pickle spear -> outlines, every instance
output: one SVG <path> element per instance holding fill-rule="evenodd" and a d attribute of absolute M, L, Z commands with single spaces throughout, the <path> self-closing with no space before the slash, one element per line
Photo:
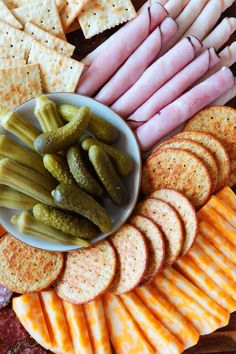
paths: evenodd
<path fill-rule="evenodd" d="M 34 113 L 39 122 L 43 132 L 47 132 L 62 127 L 64 124 L 59 114 L 56 104 L 46 96 L 42 95 L 36 98 L 36 104 L 35 108 Z"/>
<path fill-rule="evenodd" d="M 90 146 L 89 153 L 89 158 L 100 180 L 104 186 L 112 200 L 116 204 L 120 206 L 124 206 L 127 202 L 127 192 L 124 187 L 114 167 L 107 154 L 98 146 Z"/>
<path fill-rule="evenodd" d="M 10 111 L 0 116 L 0 122 L 3 128 L 16 136 L 21 140 L 29 147 L 34 150 L 34 146 L 33 144 L 35 140 L 41 133 L 41 131 L 22 117 L 21 115 L 15 112 L 10 112 Z"/>
<path fill-rule="evenodd" d="M 33 209 L 33 214 L 36 219 L 42 222 L 47 225 L 55 228 L 64 232 L 80 238 L 86 239 L 90 239 L 94 237 L 98 234 L 98 230 L 91 221 L 82 217 L 78 215 L 73 215 L 53 207 L 51 207 L 41 204 L 36 204 Z"/>
<path fill-rule="evenodd" d="M 99 117 L 92 113 L 91 112 L 90 121 L 88 126 L 88 130 L 98 139 L 108 144 L 112 144 L 116 142 L 118 140 L 119 136 L 119 131 L 111 124 L 105 120 Z M 71 121 L 79 109 L 80 108 L 70 105 L 64 104 L 59 106 L 59 111 L 63 119 L 67 121 Z"/>
<path fill-rule="evenodd" d="M 79 147 L 80 146 L 73 146 L 68 149 L 67 154 L 67 159 L 70 171 L 78 185 L 86 192 L 96 197 L 100 197 L 103 195 L 104 191 L 101 185 L 92 174 L 89 169 L 84 160 L 83 159 L 82 153 Z"/>
<path fill-rule="evenodd" d="M 82 148 L 87 151 L 88 151 L 91 146 L 94 145 L 101 147 L 108 155 L 111 159 L 114 165 L 116 170 L 121 177 L 125 177 L 127 176 L 133 171 L 134 167 L 134 163 L 132 159 L 120 150 L 96 140 L 97 139 L 87 138 L 89 139 L 85 139 L 82 143 Z"/>
<path fill-rule="evenodd" d="M 90 116 L 90 110 L 86 107 L 81 107 L 73 119 L 63 127 L 42 134 L 37 137 L 34 142 L 34 147 L 37 152 L 41 154 L 54 153 L 61 151 L 66 149 L 72 145 L 78 140 L 80 136 L 87 127 L 89 122 Z"/>
<path fill-rule="evenodd" d="M 104 207 L 103 207 L 91 196 L 87 194 L 81 189 L 78 186 L 61 184 L 51 193 L 54 199 L 55 204 L 59 206 L 60 208 L 72 211 L 81 215 L 93 222 L 96 226 L 97 225 L 102 232 L 108 232 L 112 230 L 112 225 L 108 215 Z"/>
<path fill-rule="evenodd" d="M 46 154 L 45 156 L 44 154 L 43 162 L 45 167 L 58 182 L 61 183 L 70 184 L 75 183 L 75 181 L 71 173 L 70 173 L 68 165 L 65 159 L 61 156 L 57 154 Z"/>
<path fill-rule="evenodd" d="M 45 176 L 49 178 L 51 178 L 50 174 L 48 172 L 45 168 L 43 164 L 42 157 L 35 152 L 34 152 L 10 139 L 9 137 L 4 135 L 0 135 L 0 155 L 4 156 L 4 158 L 10 158 L 23 165 L 31 169 L 36 171 Z"/>
<path fill-rule="evenodd" d="M 13 160 L 7 158 L 0 161 L 0 184 L 10 187 L 43 203 L 50 205 L 54 205 L 53 200 L 51 196 L 51 191 L 55 188 L 55 183 L 52 183 L 49 179 L 30 169 L 19 164 Z"/>
<path fill-rule="evenodd" d="M 27 210 L 31 210 L 35 204 L 36 205 L 38 201 L 15 190 L 11 188 L 6 186 L 0 185 L 0 207 L 2 207 L 12 209 Z"/>
<path fill-rule="evenodd" d="M 87 247 L 91 244 L 88 241 L 73 237 L 73 236 L 60 231 L 53 228 L 40 222 L 35 218 L 31 212 L 27 211 L 17 215 L 12 215 L 11 222 L 17 226 L 20 233 L 27 235 L 31 235 L 36 237 L 42 240 L 56 244 L 69 245 L 77 245 Z"/>

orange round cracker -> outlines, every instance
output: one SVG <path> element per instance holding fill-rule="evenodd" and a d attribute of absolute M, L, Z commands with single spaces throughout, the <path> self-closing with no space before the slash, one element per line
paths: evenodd
<path fill-rule="evenodd" d="M 111 292 L 115 294 L 122 294 L 128 292 L 132 290 L 139 285 L 143 278 L 147 268 L 148 262 L 148 249 L 146 241 L 144 236 L 138 229 L 131 225 L 125 223 L 110 239 L 117 252 L 118 258 L 118 266 L 116 274 L 110 289 Z"/>
<path fill-rule="evenodd" d="M 185 131 L 178 134 L 174 138 L 181 139 L 189 139 L 193 141 L 197 142 L 201 144 L 211 152 L 215 159 L 218 169 L 218 180 L 217 185 L 215 189 L 215 192 L 220 190 L 227 185 L 229 179 L 230 171 L 230 160 L 227 151 L 222 143 L 213 135 L 205 132 L 195 131 Z"/>
<path fill-rule="evenodd" d="M 141 215 L 134 215 L 128 222 L 135 227 L 141 232 L 142 232 L 146 239 L 149 252 L 149 256 L 147 269 L 142 280 L 142 284 L 150 282 L 157 273 L 160 272 L 164 264 L 165 256 L 165 243 L 163 234 L 161 230 L 156 223 L 155 223 L 150 219 Z"/>
<path fill-rule="evenodd" d="M 214 158 L 214 157 L 209 150 L 199 143 L 188 139 L 179 139 L 175 137 L 174 138 L 165 142 L 158 147 L 161 149 L 172 148 L 183 149 L 193 153 L 199 157 L 205 164 L 210 174 L 212 182 L 212 187 L 213 189 L 212 191 L 213 193 L 217 185 L 218 179 L 218 170 L 216 162 Z"/>
<path fill-rule="evenodd" d="M 191 130 L 202 131 L 210 133 L 217 137 L 223 144 L 227 150 L 229 154 L 232 159 L 236 158 L 236 109 L 231 107 L 225 106 L 214 106 L 212 107 L 208 107 L 204 109 L 191 118 L 187 123 L 184 129 L 187 131 Z"/>
<path fill-rule="evenodd" d="M 207 201 L 211 195 L 212 185 L 210 175 L 206 166 L 196 155 L 182 149 L 160 149 L 157 153 L 147 160 L 143 168 L 142 189 L 143 192 L 146 196 L 156 190 L 163 189 L 173 189 L 182 193 L 194 204 L 195 208 L 201 208 Z"/>
<path fill-rule="evenodd" d="M 152 193 L 150 196 L 152 198 L 156 198 L 164 201 L 170 204 L 179 214 L 183 222 L 185 229 L 185 237 L 183 246 L 182 251 L 182 255 L 188 253 L 193 245 L 197 235 L 198 227 L 198 223 L 196 211 L 192 204 L 183 194 L 173 190 L 169 189 L 162 189 Z"/>
<path fill-rule="evenodd" d="M 109 241 L 104 241 L 93 246 L 75 251 L 67 253 L 67 256 L 64 271 L 58 280 L 55 286 L 55 289 L 60 298 L 74 304 L 82 304 L 91 301 L 106 292 L 112 282 L 115 275 L 117 263 L 117 259 L 115 251 Z"/>
<path fill-rule="evenodd" d="M 178 214 L 176 210 L 169 204 L 163 201 L 156 199 L 152 198 L 148 198 L 141 203 L 136 207 L 136 213 L 150 218 L 159 226 L 163 233 L 166 243 L 165 265 L 171 265 L 177 260 L 181 253 L 184 240 L 184 228 L 181 219 Z"/>

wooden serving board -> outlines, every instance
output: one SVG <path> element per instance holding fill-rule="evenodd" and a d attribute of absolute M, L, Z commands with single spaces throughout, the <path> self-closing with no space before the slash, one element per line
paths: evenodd
<path fill-rule="evenodd" d="M 236 313 L 231 315 L 231 319 L 229 325 L 210 335 L 202 337 L 199 342 L 196 346 L 184 352 L 186 354 L 201 354 L 214 353 L 221 354 L 232 353 L 236 354 Z M 94 49 L 98 46 L 104 41 L 120 27 L 114 29 L 106 31 L 100 35 L 94 37 L 88 40 L 85 40 L 81 31 L 77 31 L 72 33 L 67 36 L 68 41 L 74 44 L 76 47 L 74 58 L 79 60 L 85 56 Z M 225 12 L 225 16 L 232 16 L 236 17 L 236 0 L 233 6 Z M 131 0 L 138 10 L 145 1 L 146 0 Z M 236 108 L 236 98 L 228 104 Z M 236 33 L 231 38 L 230 42 L 235 41 L 236 39 Z M 236 65 L 234 65 L 233 70 L 236 76 Z M 236 193 L 236 187 L 235 190 Z"/>

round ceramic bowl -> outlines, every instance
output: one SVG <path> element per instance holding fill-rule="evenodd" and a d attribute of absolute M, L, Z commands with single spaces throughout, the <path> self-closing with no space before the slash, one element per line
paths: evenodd
<path fill-rule="evenodd" d="M 116 205 L 107 197 L 103 197 L 103 202 L 112 222 L 112 230 L 108 233 L 101 233 L 90 242 L 95 243 L 106 238 L 118 230 L 127 220 L 131 214 L 136 204 L 140 190 L 141 178 L 141 156 L 139 146 L 135 137 L 132 131 L 126 123 L 115 113 L 107 107 L 93 99 L 76 94 L 68 93 L 56 93 L 46 95 L 58 105 L 63 104 L 68 104 L 78 106 L 86 106 L 90 108 L 92 112 L 106 120 L 116 127 L 120 133 L 120 137 L 117 143 L 114 144 L 115 147 L 119 148 L 130 156 L 134 160 L 135 166 L 134 171 L 126 178 L 123 181 L 129 196 L 128 204 L 123 208 Z M 11 219 L 12 215 L 21 213 L 19 210 L 12 210 L 4 208 L 0 208 L 0 222 L 9 233 L 21 241 L 37 248 L 52 251 L 59 251 L 64 252 L 74 250 L 81 247 L 70 244 L 66 245 L 47 242 L 36 237 L 19 233 L 17 227 L 11 223 Z M 32 99 L 19 106 L 15 111 L 21 114 L 29 122 L 40 128 L 37 120 L 34 115 L 35 99 Z M 5 134 L 19 143 L 23 144 L 18 138 L 4 130 L 4 134 Z"/>

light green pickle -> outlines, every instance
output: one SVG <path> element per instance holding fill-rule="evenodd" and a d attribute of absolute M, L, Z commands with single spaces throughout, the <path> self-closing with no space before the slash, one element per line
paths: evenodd
<path fill-rule="evenodd" d="M 61 183 L 70 184 L 75 183 L 75 181 L 71 173 L 70 173 L 68 165 L 65 159 L 61 156 L 57 154 L 45 154 L 43 158 L 43 162 L 45 167 L 58 182 Z"/>
<path fill-rule="evenodd" d="M 84 160 L 83 159 L 82 153 L 79 147 L 77 146 L 73 146 L 68 149 L 67 154 L 67 160 L 71 174 L 73 175 L 74 179 L 80 187 L 82 189 L 86 192 L 94 196 L 95 197 L 100 197 L 103 195 L 104 191 L 101 185 L 92 174 L 89 169 Z"/>
<path fill-rule="evenodd" d="M 39 122 L 43 132 L 48 132 L 56 129 L 61 127 L 65 124 L 59 114 L 56 104 L 46 96 L 42 95 L 36 98 L 36 103 L 34 113 Z"/>
<path fill-rule="evenodd" d="M 7 186 L 16 190 L 28 196 L 48 205 L 54 205 L 53 200 L 51 195 L 51 191 L 55 188 L 55 183 L 45 177 L 34 171 L 30 169 L 19 164 L 13 160 L 7 158 L 0 161 L 0 184 Z"/>
<path fill-rule="evenodd" d="M 82 107 L 71 121 L 64 126 L 60 128 L 42 134 L 35 139 L 34 143 L 34 147 L 37 152 L 41 154 L 54 153 L 61 151 L 66 149 L 72 145 L 76 142 L 87 127 L 89 122 L 90 116 L 90 110 L 86 107 Z"/>
<path fill-rule="evenodd" d="M 47 225 L 40 222 L 33 216 L 32 212 L 27 211 L 17 215 L 12 215 L 11 222 L 17 226 L 20 233 L 27 235 L 35 236 L 41 240 L 56 244 L 67 245 L 75 245 L 87 247 L 91 245 L 88 241 L 73 237 L 72 235 L 63 232 Z"/>
<path fill-rule="evenodd" d="M 42 204 L 36 204 L 33 209 L 33 215 L 37 220 L 42 222 L 47 225 L 55 228 L 64 232 L 80 238 L 86 239 L 90 239 L 94 237 L 98 234 L 98 230 L 91 221 L 82 217 L 78 215 L 77 216 L 56 208 L 47 206 Z"/>
<path fill-rule="evenodd" d="M 38 172 L 43 175 L 49 178 L 51 178 L 50 174 L 48 172 L 44 167 L 42 157 L 35 152 L 34 152 L 10 139 L 9 137 L 4 135 L 0 135 L 0 153 L 3 157 L 4 158 L 10 158 L 23 165 L 33 170 Z"/>
<path fill-rule="evenodd" d="M 95 145 L 101 147 L 108 155 L 111 159 L 113 163 L 118 174 L 122 177 L 127 177 L 134 169 L 134 163 L 132 159 L 120 150 L 118 149 L 103 143 L 95 139 L 89 138 L 85 139 L 82 143 L 82 148 L 87 151 L 89 150 L 91 146 Z"/>
<path fill-rule="evenodd" d="M 108 144 L 112 144 L 116 142 L 118 140 L 119 136 L 119 131 L 111 124 L 105 120 L 99 117 L 92 113 L 91 114 L 90 121 L 88 126 L 88 130 L 98 139 Z M 64 120 L 69 121 L 71 121 L 75 115 L 79 108 L 71 105 L 64 104 L 59 106 L 59 112 Z"/>
<path fill-rule="evenodd" d="M 87 194 L 80 188 L 74 185 L 70 185 L 60 184 L 52 193 L 54 200 L 55 204 L 59 206 L 60 208 L 72 211 L 81 215 L 93 222 L 96 226 L 97 225 L 102 232 L 108 232 L 112 230 L 112 225 L 108 215 L 104 207 L 103 207 L 91 196 Z"/>
<path fill-rule="evenodd" d="M 92 145 L 89 150 L 89 158 L 100 180 L 104 186 L 112 200 L 116 204 L 120 206 L 124 206 L 127 202 L 127 192 L 124 187 L 114 167 L 107 154 L 98 146 Z"/>
<path fill-rule="evenodd" d="M 38 201 L 15 190 L 11 188 L 6 186 L 0 185 L 0 207 L 2 207 L 12 209 L 27 210 L 31 210 L 38 202 Z"/>
<path fill-rule="evenodd" d="M 0 122 L 3 128 L 13 134 L 26 144 L 29 147 L 34 150 L 34 145 L 33 145 L 35 140 L 41 133 L 41 131 L 25 119 L 18 113 L 9 111 L 4 113 L 0 116 Z"/>

